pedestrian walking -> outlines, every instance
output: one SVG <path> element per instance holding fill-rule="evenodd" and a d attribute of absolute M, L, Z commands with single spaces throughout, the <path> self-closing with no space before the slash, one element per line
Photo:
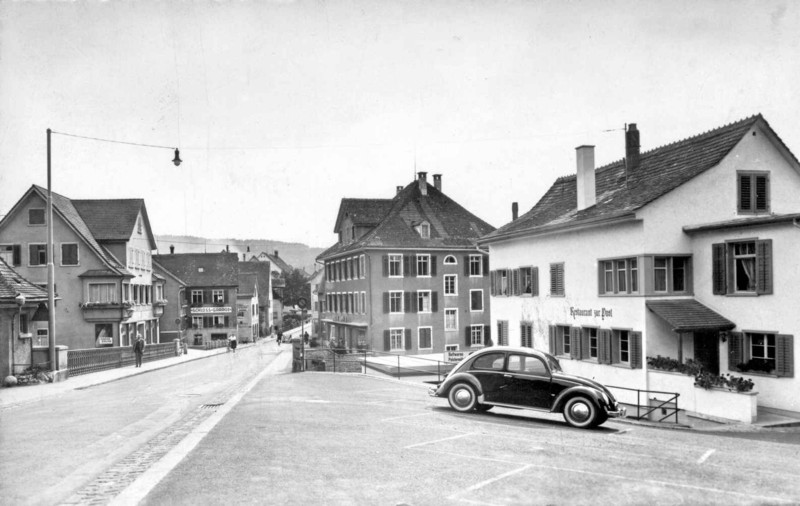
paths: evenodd
<path fill-rule="evenodd" d="M 133 349 L 135 357 L 135 367 L 142 367 L 142 362 L 143 354 L 145 347 L 145 342 L 141 334 L 137 334 L 136 340 L 133 346 Z"/>
<path fill-rule="evenodd" d="M 237 340 L 235 335 L 231 334 L 228 338 L 228 344 L 229 350 L 231 350 L 235 353 L 237 345 Z"/>
<path fill-rule="evenodd" d="M 279 330 L 277 334 L 276 342 L 279 348 L 283 338 L 283 336 L 282 331 Z"/>

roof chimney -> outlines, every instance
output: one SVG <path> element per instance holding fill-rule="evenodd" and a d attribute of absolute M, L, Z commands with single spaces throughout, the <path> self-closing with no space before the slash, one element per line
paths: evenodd
<path fill-rule="evenodd" d="M 630 123 L 627 127 L 625 138 L 626 160 L 627 161 L 626 168 L 629 171 L 636 169 L 639 165 L 640 153 L 640 141 L 639 132 L 635 123 Z"/>
<path fill-rule="evenodd" d="M 225 251 L 226 253 L 230 251 L 229 249 L 229 245 L 226 245 Z"/>
<path fill-rule="evenodd" d="M 513 202 L 512 205 L 512 221 L 513 221 L 517 220 L 518 216 L 518 204 L 517 202 Z"/>
<path fill-rule="evenodd" d="M 170 245 L 169 250 L 170 248 L 170 254 L 174 254 L 175 247 L 173 246 L 175 245 Z"/>
<path fill-rule="evenodd" d="M 404 187 L 399 185 L 397 186 L 396 187 L 396 194 L 398 194 L 402 191 Z"/>
<path fill-rule="evenodd" d="M 427 172 L 418 172 L 418 180 L 420 191 L 422 195 L 427 195 Z"/>
<path fill-rule="evenodd" d="M 433 177 L 434 185 L 437 190 L 441 191 L 442 189 L 442 175 L 440 174 L 434 174 Z"/>
<path fill-rule="evenodd" d="M 247 246 L 246 248 L 246 252 L 249 253 L 250 251 L 250 246 Z"/>
<path fill-rule="evenodd" d="M 594 158 L 594 146 L 583 145 L 576 148 L 577 171 L 576 182 L 577 180 L 577 209 L 580 211 L 596 204 L 596 192 Z"/>
<path fill-rule="evenodd" d="M 278 252 L 279 254 L 278 250 L 274 250 L 274 255 L 276 258 L 279 256 Z"/>
<path fill-rule="evenodd" d="M 242 257 L 242 261 L 247 261 L 247 258 L 246 253 L 242 253 L 243 259 Z"/>

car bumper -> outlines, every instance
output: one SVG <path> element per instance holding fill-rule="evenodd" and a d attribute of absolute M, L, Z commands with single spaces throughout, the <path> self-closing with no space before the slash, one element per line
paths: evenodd
<path fill-rule="evenodd" d="M 438 389 L 438 387 L 429 387 L 428 391 L 428 395 L 432 397 L 438 397 L 437 393 Z"/>
<path fill-rule="evenodd" d="M 613 418 L 625 418 L 626 416 L 627 409 L 624 407 L 618 406 L 616 410 L 607 410 L 607 413 L 608 417 Z"/>

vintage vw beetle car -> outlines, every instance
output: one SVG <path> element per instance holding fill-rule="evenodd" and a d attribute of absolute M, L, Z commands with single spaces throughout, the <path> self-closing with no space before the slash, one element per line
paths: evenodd
<path fill-rule="evenodd" d="M 451 370 L 441 384 L 429 389 L 429 395 L 436 397 L 446 397 L 451 407 L 459 412 L 468 412 L 473 410 L 486 411 L 494 406 L 562 413 L 566 421 L 574 427 L 583 428 L 595 427 L 603 423 L 610 417 L 625 417 L 626 409 L 620 406 L 609 390 L 599 383 L 589 379 L 564 373 L 555 357 L 547 353 L 528 348 L 499 346 L 485 348 L 466 357 Z"/>

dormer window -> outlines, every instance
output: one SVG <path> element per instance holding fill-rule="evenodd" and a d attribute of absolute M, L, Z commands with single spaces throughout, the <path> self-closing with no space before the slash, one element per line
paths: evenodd
<path fill-rule="evenodd" d="M 418 225 L 417 230 L 420 235 L 421 238 L 426 239 L 430 238 L 430 226 L 429 222 L 425 221 L 424 221 Z"/>
<path fill-rule="evenodd" d="M 737 172 L 737 178 L 738 200 L 738 212 L 743 214 L 760 213 L 768 213 L 770 209 L 769 180 L 769 172 Z"/>

